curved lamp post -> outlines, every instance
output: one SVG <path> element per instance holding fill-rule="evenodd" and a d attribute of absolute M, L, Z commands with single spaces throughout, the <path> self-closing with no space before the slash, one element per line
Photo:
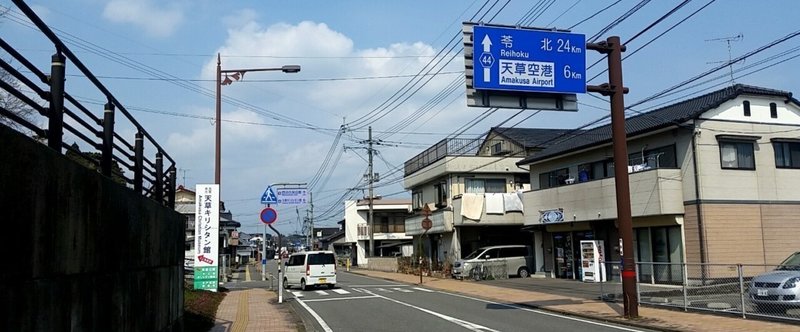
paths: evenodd
<path fill-rule="evenodd" d="M 215 156 L 215 184 L 221 184 L 221 85 L 229 85 L 233 82 L 242 79 L 246 72 L 273 71 L 281 71 L 285 73 L 298 73 L 301 69 L 301 65 L 285 65 L 281 67 L 265 68 L 257 68 L 222 70 L 220 56 L 218 53 L 218 58 L 216 72 L 216 133 Z M 221 79 L 223 74 L 225 74 L 225 80 Z"/>

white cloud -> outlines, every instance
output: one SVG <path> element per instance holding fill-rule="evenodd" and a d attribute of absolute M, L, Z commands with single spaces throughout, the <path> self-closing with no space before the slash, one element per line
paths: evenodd
<path fill-rule="evenodd" d="M 227 27 L 232 28 L 238 28 L 251 22 L 256 21 L 259 16 L 255 10 L 249 9 L 243 9 L 238 11 L 231 15 L 227 16 L 223 18 L 223 22 Z"/>
<path fill-rule="evenodd" d="M 348 37 L 323 23 L 304 21 L 294 25 L 282 23 L 264 27 L 256 21 L 241 20 L 239 26 L 228 29 L 228 38 L 218 51 L 223 57 L 223 68 L 245 68 L 274 67 L 286 64 L 298 64 L 302 66 L 302 73 L 277 78 L 276 74 L 248 73 L 247 79 L 263 79 L 390 76 L 415 74 L 429 62 L 437 51 L 429 45 L 420 42 L 412 43 L 397 43 L 384 47 L 361 49 L 354 48 L 354 42 Z M 390 94 L 400 88 L 409 77 L 389 79 L 343 80 L 333 83 L 325 81 L 305 84 L 301 99 L 310 104 L 302 108 L 307 112 L 335 114 L 362 114 L 379 104 L 383 93 Z M 431 81 L 417 94 L 423 98 L 437 92 L 455 77 L 448 75 Z M 284 96 L 298 95 L 293 89 L 296 85 L 269 85 L 270 92 Z M 208 80 L 213 78 L 217 59 L 209 59 L 201 75 Z M 463 70 L 462 61 L 453 61 L 445 71 Z M 418 106 L 408 102 L 397 114 L 401 115 Z M 319 115 L 313 122 L 319 124 Z M 247 13 L 235 16 L 248 17 Z M 248 55 L 248 57 L 234 57 L 237 55 Z M 341 122 L 341 117 L 336 117 L 335 121 Z"/>
<path fill-rule="evenodd" d="M 143 29 L 152 36 L 159 37 L 166 37 L 171 35 L 183 21 L 184 15 L 182 11 L 177 5 L 165 6 L 158 6 L 151 0 L 112 0 L 106 4 L 102 16 L 112 22 L 119 23 L 130 23 Z"/>
<path fill-rule="evenodd" d="M 224 86 L 222 92 L 225 98 L 234 98 L 280 115 L 325 128 L 338 128 L 342 123 L 342 117 L 331 114 L 347 115 L 346 122 L 352 122 L 378 105 L 400 89 L 410 78 L 321 81 L 313 82 L 314 78 L 336 78 L 403 75 L 417 74 L 439 50 L 422 42 L 393 43 L 380 46 L 357 48 L 353 39 L 324 23 L 305 21 L 293 24 L 283 23 L 265 26 L 254 19 L 258 16 L 249 11 L 239 11 L 221 21 L 228 29 L 227 39 L 216 49 L 222 56 L 222 69 L 279 67 L 286 64 L 302 65 L 302 72 L 295 74 L 249 72 L 241 81 Z M 259 211 L 258 196 L 268 184 L 283 182 L 306 182 L 312 179 L 331 148 L 334 133 L 327 135 L 306 129 L 223 124 L 223 195 L 229 199 L 243 199 L 252 195 L 254 201 L 236 206 L 236 212 Z M 346 188 L 353 188 L 366 168 L 365 153 L 359 149 L 351 149 L 336 159 L 328 160 L 337 167 L 331 177 L 319 181 L 327 181 L 325 188 L 315 187 L 314 197 L 317 208 L 325 210 L 332 205 L 338 208 L 343 203 L 337 200 Z M 445 75 L 434 79 L 419 90 L 416 95 L 373 126 L 378 133 L 412 113 L 458 76 Z M 208 155 L 213 149 L 213 126 L 209 125 L 169 138 L 187 157 L 214 162 Z M 455 123 L 464 123 L 454 118 L 471 116 L 463 110 L 464 101 L 449 106 L 460 112 L 443 112 L 439 117 L 416 115 L 419 121 L 406 130 L 417 130 L 423 122 L 427 125 L 442 124 L 436 131 L 445 131 Z M 390 164 L 402 167 L 403 162 L 419 150 L 381 147 L 383 154 L 375 160 L 377 172 L 385 175 Z M 335 146 L 335 159 L 344 145 L 351 147 L 359 146 L 358 141 L 366 138 L 366 127 L 357 132 L 347 132 Z M 217 60 L 216 56 L 208 59 L 199 76 L 205 79 L 214 79 Z M 261 114 L 248 113 L 266 123 L 285 125 L 289 124 Z M 463 62 L 457 57 L 444 71 L 463 71 Z M 387 188 L 378 189 L 378 195 L 400 191 L 400 184 Z M 254 81 L 300 79 L 304 82 L 268 83 Z M 235 107 L 224 102 L 223 111 Z M 260 135 L 259 130 L 270 130 L 266 135 Z"/>

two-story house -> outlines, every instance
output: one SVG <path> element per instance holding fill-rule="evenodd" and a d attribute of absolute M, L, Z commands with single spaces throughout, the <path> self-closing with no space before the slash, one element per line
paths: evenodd
<path fill-rule="evenodd" d="M 800 130 L 800 103 L 788 92 L 738 84 L 628 118 L 626 122 L 631 207 L 634 232 L 634 255 L 637 261 L 673 263 L 726 263 L 775 264 L 790 253 L 800 250 Z M 620 240 L 616 220 L 615 184 L 610 124 L 567 137 L 520 161 L 517 165 L 530 167 L 533 190 L 524 193 L 525 226 L 533 231 L 543 250 L 537 250 L 538 269 L 558 278 L 579 278 L 581 266 L 578 242 L 584 239 L 604 240 L 606 261 L 619 261 Z M 681 278 L 680 265 L 646 265 L 639 268 L 641 278 L 671 281 Z"/>
<path fill-rule="evenodd" d="M 405 227 L 405 220 L 411 210 L 411 202 L 407 200 L 395 200 L 376 198 L 373 202 L 373 221 L 375 229 L 373 234 L 368 222 L 369 206 L 369 199 L 364 199 L 355 201 L 351 200 L 345 201 L 344 242 L 351 244 L 352 265 L 366 264 L 367 260 L 367 253 L 370 248 L 370 238 L 374 240 L 375 251 L 373 255 L 378 257 L 387 256 L 411 255 L 411 243 L 412 237 L 406 234 Z M 341 252 L 348 252 L 340 243 L 338 247 Z"/>
<path fill-rule="evenodd" d="M 501 244 L 532 244 L 531 233 L 521 231 L 523 224 L 521 200 L 516 199 L 516 191 L 530 189 L 529 171 L 516 165 L 524 157 L 541 149 L 544 143 L 566 132 L 562 129 L 528 129 L 499 127 L 491 129 L 483 139 L 465 139 L 451 138 L 443 140 L 405 162 L 404 187 L 412 192 L 412 208 L 416 214 L 406 219 L 406 234 L 414 236 L 415 248 L 421 243 L 424 255 L 431 258 L 434 264 L 450 264 L 482 246 Z M 427 205 L 433 212 L 428 218 L 432 221 L 432 227 L 426 233 L 420 224 L 425 217 L 420 214 L 423 205 Z M 507 210 L 504 200 L 515 200 L 519 203 Z"/>

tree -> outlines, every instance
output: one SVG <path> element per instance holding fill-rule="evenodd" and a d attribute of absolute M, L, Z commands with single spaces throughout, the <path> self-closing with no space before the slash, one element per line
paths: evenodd
<path fill-rule="evenodd" d="M 0 89 L 0 108 L 2 108 L 13 113 L 29 122 L 33 123 L 34 113 L 33 109 L 4 89 Z M 0 80 L 9 84 L 11 88 L 20 91 L 20 82 L 15 79 L 11 74 L 0 67 Z M 2 124 L 13 128 L 19 130 L 20 126 L 18 123 L 0 113 L 0 124 Z M 0 10 L 0 17 L 4 16 L 10 11 L 10 7 L 6 7 Z M 10 64 L 9 59 L 0 59 L 0 60 Z"/>
<path fill-rule="evenodd" d="M 101 154 L 97 152 L 80 152 L 80 149 L 76 143 L 73 143 L 71 147 L 81 154 L 76 153 L 69 149 L 66 152 L 66 156 L 76 162 L 90 169 L 99 171 L 99 162 L 101 159 Z M 124 177 L 124 171 L 115 160 L 112 160 L 112 180 L 123 185 L 128 185 Z"/>
<path fill-rule="evenodd" d="M 24 119 L 29 122 L 34 123 L 34 119 L 35 111 L 21 100 L 15 97 L 10 93 L 4 89 L 0 89 L 0 108 L 4 109 Z M 20 91 L 20 84 L 11 74 L 0 68 L 0 80 L 10 85 L 12 89 Z M 19 130 L 21 126 L 15 121 L 0 113 L 0 124 Z"/>

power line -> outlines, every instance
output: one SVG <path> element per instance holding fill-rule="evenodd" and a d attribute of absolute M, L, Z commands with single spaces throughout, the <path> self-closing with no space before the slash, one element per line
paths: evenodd
<path fill-rule="evenodd" d="M 315 82 L 338 81 L 374 80 L 381 79 L 389 79 L 413 77 L 416 75 L 396 75 L 374 76 L 350 77 L 330 77 L 294 79 L 250 79 L 237 81 L 237 83 L 273 83 L 296 82 Z M 144 81 L 158 81 L 167 82 L 171 81 L 192 82 L 216 82 L 216 79 L 198 79 L 176 78 L 144 77 L 120 76 L 96 75 L 97 78 L 117 80 Z M 452 75 L 456 74 L 463 75 L 463 71 L 447 71 L 434 74 L 424 74 L 424 76 L 437 75 Z M 67 74 L 67 76 L 74 77 L 85 77 L 85 75 L 75 74 Z"/>

